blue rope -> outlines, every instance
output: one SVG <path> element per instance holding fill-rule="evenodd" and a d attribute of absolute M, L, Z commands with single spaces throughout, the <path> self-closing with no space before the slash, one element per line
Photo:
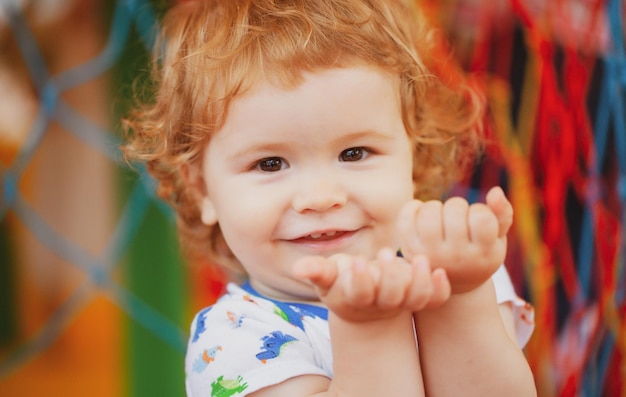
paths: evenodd
<path fill-rule="evenodd" d="M 100 54 L 83 64 L 60 74 L 56 78 L 58 87 L 62 90 L 66 90 L 85 83 L 92 80 L 101 75 L 112 67 L 118 60 L 128 36 L 132 19 L 128 9 L 123 2 L 119 2 L 115 7 L 113 19 L 106 48 Z"/>
<path fill-rule="evenodd" d="M 116 228 L 107 247 L 103 256 L 108 259 L 107 263 L 112 264 L 120 263 L 122 256 L 138 230 L 150 204 L 150 198 L 146 190 L 146 186 L 140 182 L 136 182 L 125 204 L 123 212 L 117 223 Z"/>
<path fill-rule="evenodd" d="M 45 63 L 37 44 L 26 24 L 18 7 L 15 3 L 8 2 L 0 2 L 0 7 L 3 7 L 7 16 L 7 20 L 24 57 L 30 77 L 38 91 L 42 89 L 49 76 Z"/>
<path fill-rule="evenodd" d="M 186 350 L 186 334 L 178 327 L 158 312 L 148 305 L 126 290 L 116 285 L 112 285 L 110 289 L 114 292 L 115 303 L 134 320 L 179 352 L 183 354 Z"/>
<path fill-rule="evenodd" d="M 62 92 L 85 83 L 105 73 L 117 62 L 128 38 L 131 25 L 135 23 L 146 47 L 153 47 L 157 20 L 148 2 L 126 0 L 116 3 L 112 24 L 106 46 L 100 54 L 87 62 L 54 77 L 50 76 L 38 46 L 19 9 L 11 4 L 1 3 L 27 66 L 30 78 L 39 94 L 41 105 L 30 131 L 12 163 L 6 169 L 2 168 L 2 194 L 0 198 L 0 221 L 10 209 L 44 246 L 86 273 L 89 277 L 85 284 L 74 291 L 73 295 L 55 311 L 33 339 L 21 345 L 0 362 L 0 376 L 3 376 L 37 353 L 47 348 L 63 332 L 63 326 L 84 300 L 87 287 L 97 286 L 112 293 L 111 299 L 133 319 L 179 352 L 185 352 L 185 336 L 179 327 L 111 279 L 111 272 L 120 261 L 128 245 L 137 231 L 150 204 L 154 203 L 173 220 L 172 211 L 166 204 L 156 198 L 152 179 L 148 177 L 143 166 L 138 167 L 142 176 L 135 184 L 111 238 L 101 257 L 95 257 L 75 243 L 59 234 L 35 211 L 21 197 L 18 184 L 33 155 L 38 148 L 52 119 L 56 120 L 67 130 L 87 145 L 96 149 L 119 166 L 126 166 L 119 152 L 120 141 L 112 132 L 103 129 L 68 105 L 59 97 Z"/>
<path fill-rule="evenodd" d="M 608 139 L 609 121 L 613 122 L 615 150 L 619 171 L 619 179 L 617 190 L 622 208 L 622 214 L 626 208 L 626 190 L 624 184 L 626 176 L 626 129 L 624 123 L 623 87 L 626 82 L 626 59 L 624 51 L 624 43 L 622 37 L 621 0 L 610 0 L 607 10 L 612 41 L 612 51 L 604 58 L 605 74 L 599 103 L 595 128 L 598 145 L 598 160 L 595 167 L 592 171 L 592 176 L 596 182 L 599 171 L 599 167 L 603 162 L 606 144 Z M 604 385 L 610 360 L 614 349 L 614 337 L 611 332 L 606 332 L 596 366 L 588 365 L 582 381 L 584 395 L 597 396 L 602 395 L 602 385 Z M 590 263 L 586 263 L 585 284 L 589 285 Z M 623 269 L 622 255 L 618 255 L 619 261 L 616 265 L 620 266 L 617 273 L 623 273 L 619 269 Z M 623 252 L 623 244 L 619 250 Z M 622 221 L 622 230 L 625 225 Z"/>
<path fill-rule="evenodd" d="M 76 288 L 72 293 L 50 316 L 34 336 L 11 351 L 0 362 L 0 379 L 7 376 L 16 371 L 37 355 L 42 351 L 48 349 L 58 338 L 63 332 L 73 316 L 75 315 L 86 302 L 91 287 L 87 281 Z"/>
<path fill-rule="evenodd" d="M 114 133 L 103 129 L 63 102 L 60 102 L 57 108 L 57 111 L 54 117 L 63 127 L 77 138 L 87 145 L 96 149 L 115 163 L 120 165 L 124 165 L 119 149 L 121 142 Z"/>

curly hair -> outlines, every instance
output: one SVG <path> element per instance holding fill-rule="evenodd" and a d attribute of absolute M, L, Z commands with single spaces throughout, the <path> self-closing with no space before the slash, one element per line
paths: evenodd
<path fill-rule="evenodd" d="M 432 72 L 437 64 L 434 34 L 414 5 L 398 0 L 187 0 L 169 10 L 162 22 L 162 31 L 155 50 L 152 77 L 156 93 L 148 103 L 140 103 L 122 122 L 129 139 L 123 149 L 126 159 L 145 162 L 149 171 L 158 180 L 158 194 L 176 210 L 181 242 L 187 254 L 204 258 L 238 271 L 243 270 L 226 245 L 218 225 L 208 226 L 201 222 L 197 196 L 181 174 L 181 165 L 199 163 L 204 149 L 213 135 L 224 124 L 230 103 L 263 79 L 285 87 L 296 87 L 303 80 L 303 73 L 359 65 L 368 65 L 399 76 L 403 123 L 414 147 L 413 176 L 416 197 L 423 199 L 439 197 L 461 175 L 480 146 L 482 100 L 468 85 L 444 82 Z"/>

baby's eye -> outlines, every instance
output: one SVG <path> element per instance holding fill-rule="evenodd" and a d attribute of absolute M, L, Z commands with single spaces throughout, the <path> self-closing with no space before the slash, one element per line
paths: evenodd
<path fill-rule="evenodd" d="M 342 151 L 339 157 L 340 161 L 352 162 L 361 160 L 365 158 L 369 155 L 369 150 L 363 147 L 353 147 Z"/>
<path fill-rule="evenodd" d="M 262 171 L 267 172 L 275 172 L 280 170 L 286 167 L 286 163 L 285 163 L 284 159 L 277 157 L 271 157 L 265 158 L 260 160 L 257 164 L 257 168 Z"/>

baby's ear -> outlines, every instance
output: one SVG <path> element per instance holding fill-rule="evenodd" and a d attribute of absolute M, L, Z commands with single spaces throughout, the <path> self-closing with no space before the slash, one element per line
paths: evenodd
<path fill-rule="evenodd" d="M 180 174 L 188 190 L 201 213 L 201 220 L 205 225 L 210 226 L 217 223 L 216 211 L 212 202 L 209 198 L 204 180 L 202 176 L 201 168 L 198 164 L 185 163 L 179 166 L 179 170 Z"/>

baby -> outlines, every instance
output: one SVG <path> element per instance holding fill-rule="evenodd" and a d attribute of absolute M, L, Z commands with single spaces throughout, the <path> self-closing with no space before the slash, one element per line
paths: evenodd
<path fill-rule="evenodd" d="M 521 349 L 533 325 L 520 320 L 522 306 L 502 265 L 506 251 L 506 236 L 514 211 L 500 188 L 491 188 L 484 203 L 471 204 L 459 197 L 438 201 L 479 149 L 481 106 L 475 94 L 465 87 L 449 87 L 430 72 L 437 59 L 430 59 L 432 35 L 415 6 L 400 0 L 209 0 L 180 2 L 165 16 L 155 71 L 156 95 L 154 102 L 138 107 L 124 122 L 133 133 L 124 151 L 129 158 L 144 161 L 159 184 L 159 193 L 177 212 L 181 239 L 190 257 L 201 256 L 246 276 L 244 283 L 231 283 L 216 304 L 199 312 L 193 321 L 186 360 L 187 396 L 469 396 L 535 395 L 534 381 Z"/>

